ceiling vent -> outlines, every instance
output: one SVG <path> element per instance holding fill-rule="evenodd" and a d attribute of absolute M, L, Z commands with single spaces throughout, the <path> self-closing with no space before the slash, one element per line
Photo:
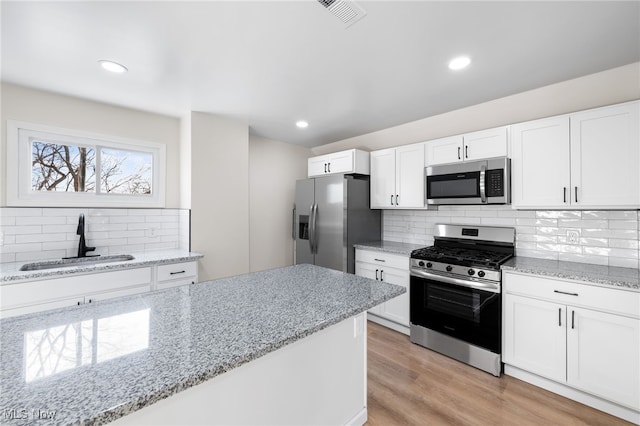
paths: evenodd
<path fill-rule="evenodd" d="M 353 1 L 345 0 L 317 0 L 319 3 L 335 16 L 348 27 L 366 16 L 366 11 L 360 6 Z"/>

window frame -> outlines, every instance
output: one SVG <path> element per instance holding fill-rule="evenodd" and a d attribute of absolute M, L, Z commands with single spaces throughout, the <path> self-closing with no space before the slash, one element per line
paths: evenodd
<path fill-rule="evenodd" d="M 99 207 L 165 207 L 166 175 L 166 145 L 158 143 L 113 136 L 32 123 L 7 120 L 6 192 L 7 206 Z M 56 137 L 48 138 L 52 143 L 91 147 L 96 150 L 96 169 L 100 169 L 100 150 L 104 148 L 109 149 L 147 153 L 151 154 L 153 159 L 152 176 L 152 194 L 120 194 L 99 192 L 100 182 L 96 173 L 96 192 L 32 191 L 32 149 L 31 138 L 44 135 Z"/>

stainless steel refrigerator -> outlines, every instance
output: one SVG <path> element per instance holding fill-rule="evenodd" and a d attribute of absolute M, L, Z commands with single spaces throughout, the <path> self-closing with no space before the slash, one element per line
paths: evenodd
<path fill-rule="evenodd" d="M 381 240 L 381 211 L 369 209 L 369 177 L 358 175 L 333 175 L 296 181 L 296 198 L 294 210 L 293 232 L 296 244 L 296 264 L 309 263 L 351 273 L 355 273 L 355 251 L 353 244 Z"/>

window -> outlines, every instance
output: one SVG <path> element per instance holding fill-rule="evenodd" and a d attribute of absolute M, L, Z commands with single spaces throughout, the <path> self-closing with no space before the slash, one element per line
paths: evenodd
<path fill-rule="evenodd" d="M 47 205 L 60 206 L 99 206 L 164 207 L 165 146 L 160 144 L 123 139 L 26 123 L 7 121 L 7 128 L 7 205 L 19 206 Z"/>

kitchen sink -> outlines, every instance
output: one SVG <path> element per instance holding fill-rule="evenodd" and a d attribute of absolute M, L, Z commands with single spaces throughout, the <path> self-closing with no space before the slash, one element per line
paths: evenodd
<path fill-rule="evenodd" d="M 23 271 L 32 271 L 52 269 L 76 266 L 89 265 L 108 263 L 135 260 L 134 256 L 130 255 L 112 255 L 110 256 L 97 256 L 78 258 L 67 258 L 59 260 L 38 262 L 25 264 L 18 270 Z"/>

